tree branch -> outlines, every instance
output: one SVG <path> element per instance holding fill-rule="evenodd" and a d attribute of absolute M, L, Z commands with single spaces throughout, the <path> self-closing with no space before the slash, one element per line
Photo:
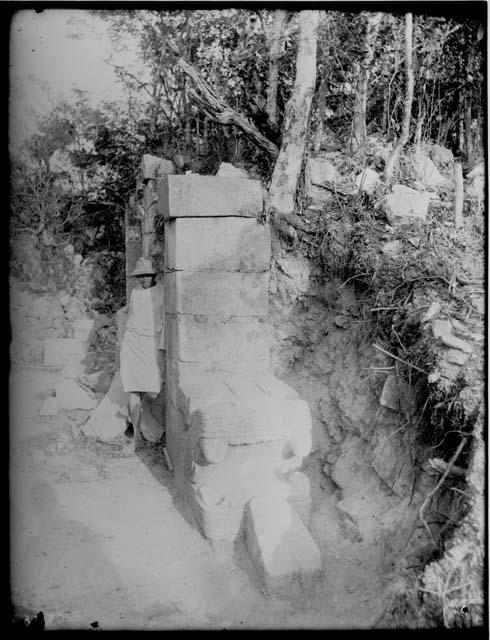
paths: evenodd
<path fill-rule="evenodd" d="M 209 86 L 202 78 L 197 70 L 183 59 L 173 43 L 169 41 L 164 43 L 177 55 L 177 65 L 193 82 L 196 88 L 187 90 L 189 98 L 206 113 L 209 118 L 224 125 L 234 125 L 258 145 L 262 149 L 274 158 L 278 156 L 279 151 L 278 147 L 261 133 L 251 122 L 217 97 Z"/>

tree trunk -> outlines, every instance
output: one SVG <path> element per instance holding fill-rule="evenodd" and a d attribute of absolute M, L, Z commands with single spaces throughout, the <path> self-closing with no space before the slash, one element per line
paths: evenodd
<path fill-rule="evenodd" d="M 473 154 L 472 126 L 472 114 L 471 103 L 469 98 L 467 94 L 465 94 L 464 102 L 465 110 L 465 143 L 466 157 L 468 161 L 471 161 Z"/>
<path fill-rule="evenodd" d="M 462 227 L 463 222 L 463 215 L 464 193 L 463 178 L 462 167 L 461 163 L 457 162 L 454 165 L 454 178 L 455 184 L 454 207 L 454 223 L 456 228 Z"/>
<path fill-rule="evenodd" d="M 416 126 L 414 140 L 415 147 L 417 153 L 420 149 L 422 138 L 422 132 L 424 120 L 424 111 L 420 100 L 418 107 L 418 113 Z"/>
<path fill-rule="evenodd" d="M 271 32 L 270 43 L 268 82 L 266 111 L 271 125 L 277 125 L 277 99 L 278 81 L 279 63 L 283 42 L 283 35 L 288 16 L 287 10 L 276 10 L 274 13 L 273 23 Z"/>
<path fill-rule="evenodd" d="M 318 105 L 317 124 L 317 128 L 315 133 L 314 146 L 314 150 L 317 155 L 320 150 L 324 135 L 325 114 L 326 106 L 326 84 L 323 79 L 318 92 Z"/>
<path fill-rule="evenodd" d="M 390 181 L 402 150 L 408 141 L 409 137 L 411 113 L 414 87 L 414 81 L 412 63 L 412 36 L 413 26 L 411 13 L 407 13 L 405 17 L 405 59 L 406 87 L 404 115 L 402 127 L 402 133 L 393 150 L 389 158 L 385 168 L 383 177 L 386 183 Z"/>
<path fill-rule="evenodd" d="M 283 127 L 282 145 L 273 172 L 269 193 L 268 211 L 275 211 L 280 215 L 287 216 L 292 214 L 294 209 L 294 200 L 302 163 L 306 141 L 308 123 L 315 83 L 316 73 L 317 31 L 319 17 L 319 10 L 308 10 L 299 12 L 299 32 L 295 82 L 291 96 L 286 106 Z"/>
<path fill-rule="evenodd" d="M 459 97 L 459 105 L 458 128 L 458 150 L 460 155 L 464 155 L 465 144 L 464 125 L 464 96 L 462 92 Z"/>
<path fill-rule="evenodd" d="M 364 59 L 360 66 L 355 92 L 355 99 L 352 128 L 351 149 L 353 151 L 357 150 L 364 142 L 366 137 L 366 113 L 370 72 L 370 68 L 372 64 L 375 50 L 374 46 L 381 23 L 383 13 L 374 13 L 367 16 L 366 34 L 364 41 Z"/>

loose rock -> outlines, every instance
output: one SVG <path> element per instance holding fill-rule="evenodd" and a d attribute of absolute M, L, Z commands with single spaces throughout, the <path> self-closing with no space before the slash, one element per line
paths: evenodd
<path fill-rule="evenodd" d="M 461 366 L 465 364 L 468 359 L 469 354 L 463 352 L 457 349 L 449 348 L 446 353 L 446 361 L 452 364 L 456 364 Z"/>
<path fill-rule="evenodd" d="M 393 192 L 385 197 L 381 204 L 389 223 L 394 226 L 408 222 L 417 221 L 425 222 L 427 215 L 430 198 L 428 193 L 422 193 L 401 185 L 393 185 Z"/>
<path fill-rule="evenodd" d="M 56 398 L 61 408 L 68 410 L 74 410 L 78 409 L 89 410 L 93 409 L 97 403 L 96 399 L 92 398 L 89 394 L 72 380 L 68 380 L 60 382 L 56 386 Z"/>
<path fill-rule="evenodd" d="M 295 580 L 299 580 L 304 586 L 311 585 L 311 581 L 321 569 L 322 565 L 320 552 L 300 518 L 287 502 L 279 499 L 254 498 L 248 503 L 246 519 L 246 547 L 264 585 L 269 593 L 287 593 Z"/>
<path fill-rule="evenodd" d="M 379 183 L 380 179 L 380 174 L 376 171 L 370 168 L 366 168 L 364 171 L 359 174 L 356 178 L 355 183 L 357 187 L 360 192 L 365 192 L 369 194 L 374 193 L 376 187 Z"/>
<path fill-rule="evenodd" d="M 438 315 L 441 310 L 441 306 L 439 302 L 435 301 L 430 304 L 429 309 L 425 312 L 421 318 L 421 322 L 427 322 L 431 320 L 436 316 Z"/>
<path fill-rule="evenodd" d="M 39 413 L 40 416 L 52 416 L 57 415 L 60 409 L 60 406 L 58 402 L 56 397 L 50 396 L 44 400 L 40 408 Z"/>
<path fill-rule="evenodd" d="M 379 401 L 381 405 L 386 407 L 395 411 L 399 411 L 399 404 L 400 400 L 397 376 L 393 375 L 388 375 L 385 381 L 381 395 Z"/>

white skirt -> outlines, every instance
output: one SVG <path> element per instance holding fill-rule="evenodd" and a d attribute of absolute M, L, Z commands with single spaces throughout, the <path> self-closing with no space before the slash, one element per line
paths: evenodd
<path fill-rule="evenodd" d="M 161 366 L 161 356 L 159 348 L 160 335 L 150 336 L 142 336 L 126 329 L 122 342 L 120 354 L 120 368 L 122 385 L 125 392 L 136 392 L 159 393 L 162 387 Z"/>

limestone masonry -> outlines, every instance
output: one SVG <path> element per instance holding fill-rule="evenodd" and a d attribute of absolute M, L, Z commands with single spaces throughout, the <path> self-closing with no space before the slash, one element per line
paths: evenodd
<path fill-rule="evenodd" d="M 321 568 L 320 552 L 307 530 L 311 508 L 310 485 L 307 477 L 298 470 L 311 449 L 311 417 L 309 407 L 294 390 L 270 374 L 268 307 L 270 248 L 270 228 L 256 220 L 263 210 L 261 185 L 254 180 L 193 175 L 168 175 L 160 181 L 159 209 L 165 218 L 165 323 L 167 356 L 166 441 L 178 488 L 190 505 L 201 534 L 211 540 L 233 543 L 242 534 L 256 570 L 267 590 L 278 593 L 293 583 L 313 579 Z"/>

